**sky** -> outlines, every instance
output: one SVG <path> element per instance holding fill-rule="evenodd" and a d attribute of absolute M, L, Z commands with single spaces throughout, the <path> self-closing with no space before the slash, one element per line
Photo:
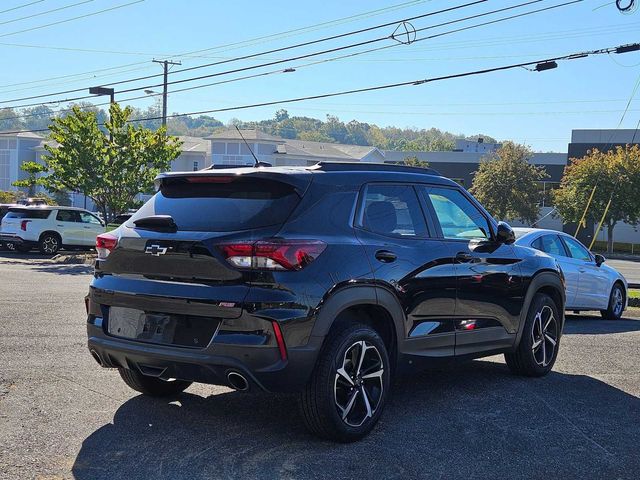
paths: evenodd
<path fill-rule="evenodd" d="M 390 0 L 298 2 L 284 0 L 228 2 L 208 0 L 0 0 L 0 107 L 50 101 L 51 106 L 65 106 L 64 99 L 86 93 L 60 94 L 26 101 L 20 98 L 86 88 L 163 72 L 153 59 L 172 59 L 183 64 L 171 68 L 170 82 L 312 53 L 349 44 L 390 36 L 403 19 L 473 2 L 469 0 Z M 539 13 L 455 32 L 451 30 L 564 3 L 568 0 L 542 0 L 511 10 L 459 22 L 461 18 L 520 4 L 527 0 L 490 0 L 411 21 L 407 28 L 423 29 L 415 38 L 444 34 L 408 44 L 387 38 L 377 43 L 247 71 L 169 85 L 168 113 L 183 113 L 224 108 L 423 79 L 536 60 L 640 41 L 640 11 L 622 15 L 611 0 L 587 0 Z M 234 117 L 246 121 L 270 118 L 282 107 L 292 114 L 324 119 L 329 113 L 345 121 L 356 120 L 384 126 L 434 128 L 467 135 L 481 133 L 530 145 L 534 150 L 566 152 L 572 129 L 636 128 L 640 118 L 640 91 L 632 98 L 635 84 L 640 81 L 640 52 L 594 56 L 561 62 L 552 70 L 535 73 L 524 68 L 305 102 L 212 113 L 225 123 Z M 176 70 L 230 59 L 392 22 L 386 27 L 309 46 L 180 73 Z M 138 91 L 120 94 L 120 90 L 136 88 L 160 91 L 161 76 L 114 86 L 117 100 L 141 108 L 150 107 L 157 98 Z M 274 71 L 278 73 L 180 92 L 172 90 Z M 339 59 L 334 58 L 380 47 L 389 48 Z M 122 100 L 136 96 L 146 97 L 128 102 Z M 105 98 L 89 99 L 97 104 Z"/>

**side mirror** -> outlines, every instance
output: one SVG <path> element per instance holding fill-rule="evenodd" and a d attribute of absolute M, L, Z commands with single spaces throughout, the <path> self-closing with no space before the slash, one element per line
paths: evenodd
<path fill-rule="evenodd" d="M 603 255 L 599 254 L 595 254 L 595 262 L 598 267 L 602 265 L 605 261 L 606 259 Z"/>
<path fill-rule="evenodd" d="M 498 223 L 496 235 L 496 239 L 498 243 L 507 244 L 507 245 L 511 244 L 515 242 L 515 234 L 512 228 L 505 222 L 501 222 Z"/>

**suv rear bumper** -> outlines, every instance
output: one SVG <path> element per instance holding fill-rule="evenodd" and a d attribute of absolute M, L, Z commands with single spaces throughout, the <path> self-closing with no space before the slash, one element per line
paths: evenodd
<path fill-rule="evenodd" d="M 256 389 L 272 392 L 294 392 L 302 390 L 309 379 L 322 343 L 322 337 L 312 337 L 307 346 L 288 349 L 286 361 L 278 359 L 274 364 L 274 348 L 251 345 L 229 345 L 213 343 L 205 349 L 196 349 L 161 345 L 139 342 L 107 336 L 101 327 L 88 323 L 88 348 L 96 360 L 105 368 L 126 368 L 136 370 L 146 375 L 167 379 L 173 378 L 201 383 L 230 386 L 227 376 L 232 372 L 240 373 L 247 379 L 250 389 Z"/>
<path fill-rule="evenodd" d="M 25 240 L 16 234 L 8 233 L 0 233 L 0 242 L 15 244 L 16 245 L 29 244 L 33 243 L 33 242 Z"/>

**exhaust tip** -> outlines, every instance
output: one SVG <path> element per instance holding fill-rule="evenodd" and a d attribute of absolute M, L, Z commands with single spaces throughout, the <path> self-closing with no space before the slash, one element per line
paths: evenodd
<path fill-rule="evenodd" d="M 96 350 L 92 349 L 91 348 L 90 352 L 93 357 L 100 366 L 104 367 L 105 365 L 102 359 Z"/>
<path fill-rule="evenodd" d="M 233 371 L 228 373 L 227 379 L 231 387 L 239 391 L 245 391 L 249 389 L 249 384 L 246 378 L 241 374 L 237 372 Z"/>

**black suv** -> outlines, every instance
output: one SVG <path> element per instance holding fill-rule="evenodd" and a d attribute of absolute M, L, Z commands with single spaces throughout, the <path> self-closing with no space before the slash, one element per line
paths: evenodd
<path fill-rule="evenodd" d="M 102 367 L 118 368 L 123 380 L 132 388 L 149 396 L 177 395 L 193 382 L 226 385 L 235 389 L 299 392 L 303 421 L 316 435 L 339 441 L 355 441 L 368 433 L 381 416 L 395 376 L 421 369 L 437 360 L 474 358 L 503 353 L 512 372 L 536 377 L 548 373 L 556 360 L 564 319 L 564 280 L 555 260 L 541 252 L 514 245 L 514 233 L 506 223 L 498 223 L 459 185 L 432 170 L 379 164 L 321 163 L 311 167 L 248 168 L 161 174 L 156 180 L 158 192 L 135 215 L 116 230 L 98 237 L 95 275 L 87 298 L 89 351 Z"/>

